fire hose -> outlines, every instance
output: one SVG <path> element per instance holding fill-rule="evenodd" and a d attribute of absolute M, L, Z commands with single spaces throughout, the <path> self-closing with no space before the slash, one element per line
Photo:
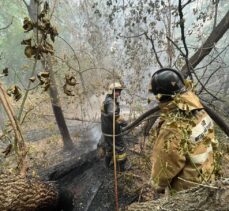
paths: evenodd
<path fill-rule="evenodd" d="M 222 117 L 220 117 L 218 113 L 212 109 L 206 104 L 201 101 L 201 102 L 203 105 L 205 110 L 208 114 L 222 130 L 222 132 L 223 130 L 228 137 L 229 137 L 229 125 L 224 121 Z M 141 115 L 134 121 L 127 126 L 122 129 L 122 134 L 119 135 L 125 135 L 131 130 L 140 124 L 143 120 L 151 115 L 156 112 L 161 110 L 160 109 L 159 106 L 155 106 L 155 107 L 147 111 Z M 118 135 L 120 134 L 116 134 Z"/>

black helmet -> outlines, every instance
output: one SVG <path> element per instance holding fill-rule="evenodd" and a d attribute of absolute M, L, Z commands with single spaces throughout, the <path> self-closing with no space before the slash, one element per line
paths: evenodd
<path fill-rule="evenodd" d="M 151 92 L 155 95 L 160 94 L 162 95 L 160 99 L 160 101 L 167 101 L 172 99 L 171 96 L 171 95 L 175 95 L 175 94 L 184 92 L 185 90 L 185 83 L 182 74 L 176 70 L 169 68 L 164 68 L 155 72 L 152 76 L 150 84 L 150 88 L 149 91 Z"/>

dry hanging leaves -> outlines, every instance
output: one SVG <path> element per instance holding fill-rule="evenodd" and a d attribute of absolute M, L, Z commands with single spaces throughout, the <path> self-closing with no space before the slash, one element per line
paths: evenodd
<path fill-rule="evenodd" d="M 75 96 L 75 95 L 72 90 L 71 91 L 67 85 L 66 83 L 63 87 L 64 93 L 69 96 Z"/>
<path fill-rule="evenodd" d="M 42 85 L 42 88 L 45 90 L 43 91 L 47 91 L 50 85 L 50 83 L 49 72 L 41 72 L 37 74 L 37 76 L 40 82 L 40 85 Z"/>
<path fill-rule="evenodd" d="M 77 84 L 76 79 L 74 76 L 71 76 L 67 74 L 65 76 L 66 84 L 71 86 L 75 86 Z"/>
<path fill-rule="evenodd" d="M 47 36 L 49 35 L 53 43 L 55 40 L 55 38 L 58 34 L 57 29 L 51 25 L 50 20 L 46 17 L 49 11 L 49 6 L 47 2 L 45 2 L 44 5 L 43 9 L 39 15 L 38 16 L 38 21 L 34 23 L 27 17 L 24 19 L 23 26 L 23 27 L 26 33 L 36 28 L 39 32 L 41 39 L 40 41 L 35 41 L 38 43 L 33 43 L 32 39 L 23 40 L 21 43 L 22 45 L 26 45 L 25 50 L 24 52 L 27 57 L 30 58 L 33 56 L 34 58 L 39 60 L 44 55 L 42 54 L 46 54 L 50 53 L 52 55 L 54 54 L 54 50 L 52 44 L 50 44 L 47 40 Z"/>
<path fill-rule="evenodd" d="M 31 82 L 34 82 L 36 79 L 34 76 L 29 79 Z"/>
<path fill-rule="evenodd" d="M 15 101 L 16 100 L 17 101 L 22 97 L 21 90 L 17 85 L 15 85 L 11 86 L 7 91 L 7 93 L 9 96 L 13 95 Z"/>
<path fill-rule="evenodd" d="M 2 72 L 4 76 L 8 76 L 8 68 L 4 68 Z"/>
<path fill-rule="evenodd" d="M 27 16 L 25 19 L 24 17 L 23 27 L 25 31 L 26 32 L 27 32 L 31 31 L 34 27 L 34 23 L 32 23 L 32 20 L 31 22 Z"/>
<path fill-rule="evenodd" d="M 67 74 L 65 76 L 65 83 L 63 87 L 64 91 L 65 94 L 69 96 L 73 96 L 75 95 L 71 89 L 69 88 L 76 85 L 77 84 L 76 79 L 74 76 L 69 76 L 71 75 Z"/>

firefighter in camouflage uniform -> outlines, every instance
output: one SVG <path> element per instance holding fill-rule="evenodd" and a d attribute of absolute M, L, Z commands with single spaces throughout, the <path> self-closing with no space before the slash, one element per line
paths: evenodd
<path fill-rule="evenodd" d="M 215 154 L 217 147 L 217 142 L 215 138 L 213 126 L 213 121 L 205 111 L 199 99 L 185 84 L 185 82 L 181 74 L 176 70 L 168 68 L 158 70 L 154 73 L 151 79 L 151 87 L 150 91 L 154 94 L 159 101 L 159 105 L 161 110 L 160 121 L 156 129 L 157 133 L 153 148 L 152 157 L 151 186 L 152 184 L 153 189 L 162 192 L 167 188 L 173 189 L 179 191 L 195 186 L 201 183 L 208 184 L 214 180 L 215 160 Z"/>
<path fill-rule="evenodd" d="M 101 109 L 101 127 L 104 138 L 105 150 L 105 163 L 108 168 L 112 167 L 113 157 L 113 117 L 115 117 L 115 149 L 117 165 L 119 171 L 124 171 L 126 167 L 127 156 L 126 152 L 126 148 L 125 144 L 121 135 L 121 128 L 126 126 L 127 122 L 120 116 L 120 108 L 118 100 L 118 98 L 120 95 L 123 88 L 121 84 L 119 82 L 115 82 L 115 83 L 110 84 L 109 88 L 108 93 L 106 96 Z"/>

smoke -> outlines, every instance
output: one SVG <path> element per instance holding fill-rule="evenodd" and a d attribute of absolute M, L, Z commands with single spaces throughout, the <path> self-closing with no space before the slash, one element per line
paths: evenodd
<path fill-rule="evenodd" d="M 101 140 L 102 135 L 101 128 L 100 124 L 94 124 L 90 129 L 88 132 L 89 139 L 91 140 L 92 144 L 92 148 L 93 150 L 97 148 L 97 143 L 98 145 L 100 138 Z"/>

